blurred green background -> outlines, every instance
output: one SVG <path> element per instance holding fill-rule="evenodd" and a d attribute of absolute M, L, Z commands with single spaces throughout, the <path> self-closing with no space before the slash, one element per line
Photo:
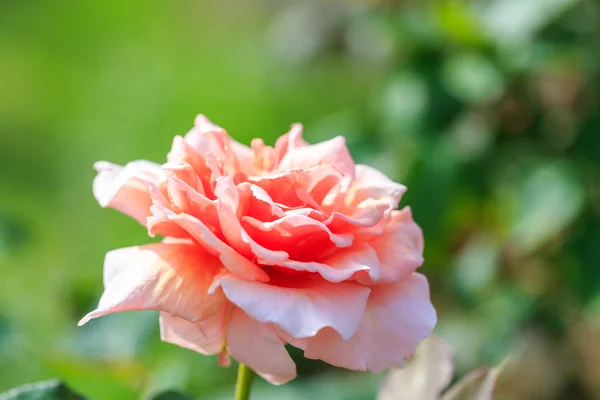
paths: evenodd
<path fill-rule="evenodd" d="M 148 242 L 146 230 L 117 212 L 99 208 L 91 194 L 94 161 L 164 160 L 174 135 L 186 133 L 197 113 L 204 113 L 242 143 L 259 136 L 271 143 L 294 122 L 302 122 L 310 142 L 344 134 L 357 161 L 374 165 L 410 188 L 402 204 L 410 204 L 427 238 L 424 271 L 430 278 L 440 321 L 437 330 L 455 350 L 458 374 L 513 354 L 516 364 L 499 389 L 512 399 L 600 399 L 600 71 L 600 3 L 590 0 L 374 1 L 81 1 L 1 0 L 0 5 L 0 381 L 0 391 L 31 381 L 58 377 L 78 391 L 95 399 L 137 399 L 168 388 L 180 389 L 199 399 L 231 399 L 236 368 L 218 368 L 216 360 L 160 342 L 156 313 L 114 314 L 77 329 L 76 322 L 94 307 L 102 291 L 102 261 L 107 250 Z M 297 350 L 299 379 L 278 389 L 258 381 L 256 399 L 373 399 L 380 376 L 352 373 L 303 359 Z"/>

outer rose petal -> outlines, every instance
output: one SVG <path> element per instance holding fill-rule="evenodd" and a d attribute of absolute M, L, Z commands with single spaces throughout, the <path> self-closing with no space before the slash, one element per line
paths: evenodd
<path fill-rule="evenodd" d="M 285 154 L 279 163 L 278 168 L 283 170 L 296 168 L 305 169 L 327 164 L 331 164 L 344 175 L 354 177 L 355 173 L 355 164 L 347 148 L 344 137 L 339 136 L 329 140 L 313 145 L 304 146 L 295 148 Z"/>
<path fill-rule="evenodd" d="M 79 325 L 85 324 L 91 319 L 116 312 L 140 310 L 160 310 L 193 321 L 198 321 L 216 314 L 224 301 L 223 293 L 208 294 L 208 290 L 216 275 L 223 268 L 219 260 L 202 250 L 199 246 L 181 243 L 157 243 L 143 246 L 125 248 L 109 252 L 105 258 L 104 280 L 105 290 L 101 298 L 97 309 L 91 312 L 80 321 Z"/>
<path fill-rule="evenodd" d="M 356 177 L 348 193 L 348 200 L 354 204 L 357 204 L 367 199 L 374 199 L 388 202 L 392 208 L 396 208 L 402 196 L 406 191 L 406 187 L 393 181 L 378 170 L 368 166 L 360 164 L 356 166 Z"/>
<path fill-rule="evenodd" d="M 382 235 L 375 237 L 368 242 L 375 250 L 379 259 L 380 265 L 380 269 L 379 274 L 375 275 L 374 270 L 370 271 L 369 276 L 370 280 L 359 279 L 360 283 L 383 282 L 396 282 L 408 276 L 416 270 L 424 261 L 422 256 L 423 250 L 423 237 L 422 232 L 418 225 L 413 221 L 411 210 L 408 206 L 399 211 L 392 211 L 392 215 L 391 220 Z"/>
<path fill-rule="evenodd" d="M 330 364 L 354 370 L 380 372 L 390 367 L 403 365 L 405 358 L 414 352 L 420 342 L 430 335 L 436 323 L 436 313 L 430 300 L 428 283 L 424 276 L 415 273 L 403 282 L 374 286 L 368 302 L 366 314 L 356 334 L 348 340 L 344 340 L 339 334 L 330 329 L 325 329 L 312 338 L 299 339 L 289 338 L 291 344 L 304 350 L 305 358 L 320 359 Z"/>
<path fill-rule="evenodd" d="M 363 165 L 356 165 L 356 177 L 352 183 L 344 199 L 344 204 L 338 209 L 331 209 L 331 216 L 325 223 L 334 231 L 342 231 L 357 227 L 372 228 L 381 221 L 384 216 L 392 210 L 397 208 L 401 198 L 406 190 L 405 186 L 394 182 L 382 173 L 370 167 Z M 362 229 L 369 231 L 371 229 Z"/>
<path fill-rule="evenodd" d="M 98 172 L 93 184 L 93 194 L 101 206 L 113 208 L 133 218 L 145 226 L 147 216 L 150 216 L 150 208 L 152 201 L 149 192 L 148 183 L 157 184 L 163 175 L 159 165 L 148 161 L 140 160 L 129 163 L 124 167 L 104 161 L 95 163 L 94 167 Z"/>
<path fill-rule="evenodd" d="M 352 283 L 332 283 L 313 280 L 297 281 L 291 279 L 281 286 L 276 286 L 272 283 L 266 284 L 241 280 L 230 274 L 221 278 L 220 284 L 227 298 L 259 322 L 268 323 L 275 323 L 295 338 L 301 338 L 314 336 L 323 328 L 330 327 L 345 339 L 350 338 L 356 331 L 364 315 L 370 288 Z"/>
<path fill-rule="evenodd" d="M 278 385 L 288 382 L 296 377 L 296 366 L 286 350 L 284 341 L 277 335 L 275 327 L 271 324 L 262 324 L 251 318 L 241 310 L 236 308 L 233 313 L 228 326 L 227 339 L 227 346 L 230 353 L 236 360 L 247 365 L 271 384 Z"/>
<path fill-rule="evenodd" d="M 193 323 L 165 312 L 160 312 L 160 324 L 161 340 L 175 345 L 193 350 L 206 355 L 218 354 L 222 351 L 225 338 L 225 318 L 227 306 L 224 306 L 221 312 L 205 320 Z"/>

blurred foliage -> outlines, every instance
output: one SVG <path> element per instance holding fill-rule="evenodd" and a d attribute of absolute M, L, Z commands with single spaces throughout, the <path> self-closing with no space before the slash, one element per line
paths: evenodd
<path fill-rule="evenodd" d="M 236 370 L 218 368 L 215 360 L 160 342 L 155 313 L 113 315 L 76 329 L 75 322 L 94 306 L 102 289 L 102 261 L 106 250 L 148 242 L 145 230 L 116 212 L 99 209 L 91 194 L 92 163 L 103 158 L 121 164 L 133 159 L 164 160 L 173 136 L 187 132 L 196 113 L 204 113 L 243 143 L 260 136 L 270 143 L 294 122 L 304 122 L 308 139 L 314 141 L 345 134 L 356 161 L 373 165 L 410 187 L 403 204 L 410 204 L 426 236 L 426 266 L 440 320 L 437 330 L 453 347 L 459 375 L 478 366 L 495 364 L 510 352 L 517 358 L 516 372 L 507 379 L 515 399 L 600 399 L 600 111 L 598 101 L 600 86 L 600 5 L 593 0 L 291 1 L 217 2 L 173 1 L 75 1 L 7 0 L 0 2 L 0 73 L 3 77 L 0 108 L 0 390 L 41 379 L 61 378 L 78 392 L 95 399 L 134 399 L 178 388 L 198 398 L 230 398 Z M 257 381 L 256 398 L 298 399 L 323 398 L 358 400 L 374 398 L 380 377 L 332 369 L 321 363 L 301 359 L 300 351 L 291 351 L 299 363 L 300 379 L 278 389 Z"/>
<path fill-rule="evenodd" d="M 0 399 L 3 400 L 84 400 L 84 398 L 73 392 L 65 385 L 58 381 L 52 380 L 31 384 L 27 384 L 17 388 L 12 389 L 5 393 L 0 394 Z"/>

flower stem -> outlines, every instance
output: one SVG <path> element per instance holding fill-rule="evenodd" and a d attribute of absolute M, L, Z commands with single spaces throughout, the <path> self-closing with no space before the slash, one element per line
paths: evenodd
<path fill-rule="evenodd" d="M 250 397 L 250 390 L 252 382 L 254 375 L 254 371 L 244 364 L 240 363 L 238 369 L 237 381 L 236 386 L 235 396 L 235 400 L 248 400 Z"/>

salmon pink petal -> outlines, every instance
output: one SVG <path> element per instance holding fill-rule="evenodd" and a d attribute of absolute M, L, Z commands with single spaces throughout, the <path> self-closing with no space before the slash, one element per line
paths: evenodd
<path fill-rule="evenodd" d="M 124 167 L 104 161 L 95 163 L 94 167 L 98 172 L 93 184 L 93 194 L 101 206 L 113 208 L 133 218 L 145 226 L 147 216 L 150 216 L 150 207 L 152 203 L 149 191 L 149 183 L 156 184 L 164 178 L 159 165 L 148 161 L 141 160 L 129 163 Z"/>
<path fill-rule="evenodd" d="M 226 311 L 227 307 L 225 305 L 220 312 L 211 317 L 201 321 L 195 322 L 191 322 L 183 318 L 177 317 L 165 312 L 160 312 L 160 332 L 162 341 L 174 344 L 178 346 L 190 349 L 206 355 L 212 355 L 220 353 L 223 349 L 225 341 Z"/>
<path fill-rule="evenodd" d="M 235 156 L 239 170 L 247 175 L 252 175 L 254 172 L 254 167 L 253 160 L 254 154 L 251 148 L 236 141 L 230 138 L 229 146 L 231 150 Z"/>
<path fill-rule="evenodd" d="M 194 216 L 199 218 L 217 235 L 221 235 L 217 211 L 217 205 L 215 200 L 210 200 L 194 187 L 200 183 L 194 179 L 194 176 L 187 176 L 192 173 L 190 165 L 176 165 L 168 164 L 163 167 L 168 176 L 168 195 L 170 202 L 174 209 Z"/>
<path fill-rule="evenodd" d="M 408 206 L 399 211 L 392 211 L 391 220 L 382 235 L 375 237 L 368 242 L 377 253 L 380 263 L 380 276 L 370 275 L 371 281 L 394 282 L 401 280 L 408 276 L 421 266 L 424 260 L 422 254 L 424 245 L 422 232 L 418 225 L 413 221 L 411 210 Z M 363 283 L 371 283 L 358 279 Z"/>
<path fill-rule="evenodd" d="M 248 181 L 263 189 L 271 198 L 274 202 L 289 207 L 303 207 L 309 204 L 314 208 L 319 206 L 310 196 L 304 187 L 308 182 L 308 178 L 304 171 L 296 170 L 280 171 L 258 176 L 249 177 Z"/>
<path fill-rule="evenodd" d="M 327 217 L 325 213 L 319 210 L 312 209 L 312 208 L 303 207 L 301 208 L 294 208 L 286 209 L 283 216 L 288 216 L 299 215 L 309 217 L 320 222 L 326 221 Z"/>
<path fill-rule="evenodd" d="M 288 338 L 291 344 L 304 350 L 305 358 L 320 359 L 330 364 L 354 370 L 380 372 L 392 366 L 402 366 L 406 358 L 414 352 L 420 342 L 430 335 L 436 323 L 436 313 L 430 300 L 428 283 L 424 276 L 414 273 L 403 282 L 374 286 L 368 301 L 365 317 L 355 335 L 347 341 L 332 329 L 324 329 L 314 337 L 302 339 Z"/>
<path fill-rule="evenodd" d="M 357 210 L 348 216 L 338 212 L 333 212 L 326 221 L 322 222 L 332 230 L 337 232 L 349 230 L 358 227 L 372 227 L 381 221 L 385 213 L 389 208 L 389 206 L 377 204 L 372 207 L 367 207 Z"/>
<path fill-rule="evenodd" d="M 328 164 L 313 167 L 305 170 L 296 169 L 276 171 L 258 176 L 251 176 L 247 180 L 254 183 L 267 191 L 273 199 L 283 187 L 293 190 L 299 188 L 303 189 L 313 197 L 319 194 L 316 192 L 328 191 L 342 178 L 342 174 L 332 164 Z M 313 198 L 312 202 L 317 203 Z"/>
<path fill-rule="evenodd" d="M 164 207 L 157 206 L 153 206 L 153 214 L 160 215 L 160 219 L 152 222 L 163 224 L 174 223 L 185 231 L 207 251 L 220 259 L 224 267 L 238 276 L 252 281 L 256 280 L 265 282 L 269 280 L 268 275 L 258 266 L 243 256 L 219 238 L 202 222 L 198 219 L 188 214 L 178 214 Z M 149 221 L 149 229 L 152 228 Z"/>
<path fill-rule="evenodd" d="M 156 204 L 150 207 L 152 215 L 146 219 L 146 224 L 149 236 L 154 237 L 158 235 L 164 236 L 166 238 L 171 238 L 186 239 L 191 238 L 190 233 L 175 222 L 169 219 L 169 215 L 175 214 L 175 212 L 164 206 Z"/>
<path fill-rule="evenodd" d="M 283 170 L 288 169 L 308 169 L 313 167 L 331 164 L 340 172 L 345 176 L 355 177 L 355 165 L 346 145 L 344 137 L 339 136 L 335 138 L 313 145 L 309 145 L 295 148 L 285 154 L 279 163 L 278 168 Z"/>
<path fill-rule="evenodd" d="M 252 150 L 254 154 L 254 158 L 253 162 L 254 164 L 255 170 L 259 172 L 270 171 L 273 169 L 276 163 L 276 157 L 275 150 L 270 146 L 265 145 L 264 140 L 256 138 L 252 140 L 251 145 Z"/>
<path fill-rule="evenodd" d="M 323 281 L 309 280 L 298 281 L 293 279 L 286 280 L 280 287 L 272 283 L 266 284 L 241 280 L 231 275 L 226 275 L 221 278 L 219 282 L 227 298 L 259 322 L 268 323 L 274 323 L 294 337 L 299 338 L 315 336 L 322 328 L 330 327 L 339 333 L 343 338 L 348 339 L 355 333 L 363 317 L 370 289 L 361 285 L 350 283 L 332 283 Z"/>
<path fill-rule="evenodd" d="M 260 220 L 270 220 L 284 216 L 284 212 L 280 206 L 276 204 L 265 190 L 254 184 L 250 184 L 249 186 L 252 196 L 250 196 L 250 203 L 247 210 L 250 212 Z"/>
<path fill-rule="evenodd" d="M 197 192 L 205 196 L 203 185 L 196 172 L 193 167 L 189 164 L 181 162 L 174 163 L 171 162 L 164 164 L 161 168 L 168 176 L 176 179 L 184 183 Z"/>
<path fill-rule="evenodd" d="M 198 179 L 198 185 L 192 184 L 191 186 L 195 188 L 198 192 L 204 195 L 211 195 L 212 193 L 211 178 L 213 174 L 213 170 L 209 167 L 205 158 L 194 149 L 180 136 L 176 136 L 173 141 L 172 148 L 168 155 L 168 162 L 166 166 L 163 166 L 163 169 L 172 170 L 174 165 L 189 165 Z M 191 184 L 185 180 L 188 184 Z"/>
<path fill-rule="evenodd" d="M 296 377 L 296 367 L 285 347 L 285 343 L 277 334 L 275 327 L 271 324 L 262 324 L 251 318 L 241 310 L 236 308 L 233 312 L 228 326 L 227 337 L 227 347 L 230 354 L 241 363 L 245 364 L 271 384 L 278 385 L 288 382 Z"/>
<path fill-rule="evenodd" d="M 348 273 L 354 274 L 362 272 L 376 277 L 379 275 L 380 265 L 376 252 L 368 243 L 359 243 L 347 249 L 341 249 L 326 257 L 319 262 L 328 265 L 336 271 L 343 273 L 344 280 L 349 279 Z M 326 275 L 319 271 L 324 278 L 332 281 L 330 276 Z"/>
<path fill-rule="evenodd" d="M 288 259 L 288 254 L 284 251 L 274 251 L 266 248 L 257 243 L 246 231 L 242 226 L 238 216 L 244 213 L 248 205 L 248 199 L 249 193 L 240 192 L 230 177 L 223 177 L 217 181 L 215 192 L 218 198 L 218 203 L 217 207 L 221 229 L 224 235 L 233 248 L 248 258 L 256 259 L 261 263 L 273 264 Z M 243 201 L 239 198 L 242 196 L 246 197 Z"/>
<path fill-rule="evenodd" d="M 393 181 L 378 170 L 368 166 L 360 164 L 356 166 L 356 177 L 348 192 L 348 196 L 347 201 L 356 205 L 368 199 L 373 199 L 388 202 L 392 208 L 396 208 L 402 196 L 406 191 L 406 187 Z"/>
<path fill-rule="evenodd" d="M 198 245 L 157 243 L 111 251 L 106 256 L 104 268 L 104 282 L 105 290 L 96 309 L 83 318 L 79 324 L 83 324 L 91 319 L 115 312 L 142 310 L 160 310 L 193 321 L 198 321 L 216 314 L 225 299 L 221 293 L 207 294 L 216 274 L 223 268 L 220 261 L 204 251 Z"/>
<path fill-rule="evenodd" d="M 320 202 L 320 209 L 329 214 L 336 212 L 348 211 L 348 206 L 350 205 L 347 201 L 347 194 L 354 178 L 351 176 L 344 176 L 328 191 Z"/>
<path fill-rule="evenodd" d="M 327 281 L 336 283 L 348 280 L 357 274 L 361 274 L 378 277 L 380 272 L 380 267 L 376 252 L 371 246 L 365 243 L 361 243 L 351 247 L 338 250 L 318 262 L 288 260 L 281 263 L 275 268 L 285 267 L 293 271 L 317 273 Z"/>
<path fill-rule="evenodd" d="M 216 233 L 220 232 L 217 209 L 217 204 L 215 200 L 211 200 L 196 191 L 184 182 L 174 177 L 169 177 L 169 197 L 173 205 L 182 212 L 184 212 L 201 219 L 205 223 Z"/>
<path fill-rule="evenodd" d="M 223 158 L 225 154 L 225 145 L 228 141 L 228 133 L 222 128 L 213 123 L 203 115 L 200 114 L 195 118 L 194 127 L 186 134 L 184 138 L 187 143 L 199 153 L 204 156 L 208 153 L 212 153 L 219 158 Z"/>
<path fill-rule="evenodd" d="M 290 131 L 284 135 L 278 138 L 275 144 L 275 151 L 277 156 L 277 160 L 279 163 L 285 154 L 293 150 L 298 147 L 306 146 L 309 144 L 302 139 L 303 126 L 297 123 L 292 125 Z"/>
<path fill-rule="evenodd" d="M 215 174 L 215 167 L 225 175 L 233 176 L 238 172 L 244 172 L 243 169 L 248 167 L 247 153 L 245 147 L 238 143 L 233 143 L 225 129 L 214 124 L 203 115 L 198 115 L 195 120 L 195 127 L 187 133 L 184 140 L 203 157 L 204 157 Z M 210 161 L 211 156 L 215 162 Z M 216 173 L 215 177 L 221 175 Z"/>
<path fill-rule="evenodd" d="M 271 235 L 276 235 L 284 237 L 292 238 L 300 245 L 298 242 L 307 237 L 311 237 L 317 234 L 321 233 L 329 237 L 329 240 L 337 247 L 341 248 L 351 246 L 353 242 L 353 235 L 348 233 L 340 234 L 335 234 L 324 224 L 308 216 L 302 215 L 288 215 L 271 222 L 262 222 L 250 217 L 244 217 L 243 220 L 252 226 Z"/>
<path fill-rule="evenodd" d="M 380 172 L 370 167 L 362 165 L 356 165 L 356 177 L 350 186 L 344 198 L 344 205 L 333 209 L 329 218 L 325 223 L 333 230 L 338 232 L 356 228 L 372 228 L 380 222 L 393 210 L 397 208 L 402 196 L 406 192 L 406 187 L 391 180 Z M 358 229 L 364 231 L 371 233 L 371 229 Z"/>

